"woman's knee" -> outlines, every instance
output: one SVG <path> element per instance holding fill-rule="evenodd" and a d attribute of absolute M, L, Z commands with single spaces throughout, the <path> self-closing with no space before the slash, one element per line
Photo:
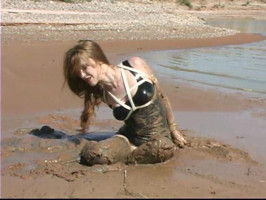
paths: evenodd
<path fill-rule="evenodd" d="M 159 136 L 139 146 L 137 149 L 130 153 L 127 159 L 127 164 L 147 164 L 158 163 L 163 162 L 173 157 L 176 149 L 176 147 L 172 141 L 170 139 L 163 136 Z"/>
<path fill-rule="evenodd" d="M 124 136 L 119 136 L 117 135 L 113 137 L 99 142 L 92 141 L 88 141 L 83 148 L 80 154 L 80 163 L 86 165 L 91 166 L 95 164 L 112 164 L 118 162 L 124 162 L 128 155 L 132 151 L 132 147 L 129 142 Z"/>

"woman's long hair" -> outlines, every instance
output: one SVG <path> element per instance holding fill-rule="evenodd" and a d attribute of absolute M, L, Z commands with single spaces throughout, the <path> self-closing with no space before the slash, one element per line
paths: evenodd
<path fill-rule="evenodd" d="M 97 84 L 96 86 L 92 87 L 87 83 L 80 78 L 80 61 L 83 60 L 88 61 L 89 58 L 106 64 L 110 64 L 106 57 L 101 48 L 97 43 L 91 40 L 80 40 L 77 45 L 70 49 L 65 53 L 63 69 L 64 69 L 64 77 L 71 91 L 81 98 L 84 98 L 84 109 L 82 113 L 80 118 L 81 122 L 80 124 L 83 132 L 87 130 L 90 124 L 91 115 L 95 115 L 95 107 L 99 105 L 102 101 L 103 89 L 101 85 Z"/>

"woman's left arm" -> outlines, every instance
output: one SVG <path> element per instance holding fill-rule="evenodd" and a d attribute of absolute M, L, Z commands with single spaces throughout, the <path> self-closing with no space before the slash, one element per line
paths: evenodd
<path fill-rule="evenodd" d="M 153 72 L 152 70 L 143 59 L 136 57 L 129 59 L 130 64 L 136 68 L 143 71 L 144 72 L 148 75 L 151 80 L 155 85 L 160 97 L 161 97 L 162 101 L 166 114 L 166 116 L 170 131 L 171 131 L 171 136 L 174 143 L 182 147 L 187 143 L 183 136 L 181 134 L 178 130 L 177 124 L 175 122 L 175 118 L 172 111 L 172 108 L 167 96 L 164 94 L 160 88 L 157 78 L 155 77 Z"/>
<path fill-rule="evenodd" d="M 166 114 L 166 116 L 168 124 L 171 134 L 172 139 L 174 143 L 181 147 L 183 147 L 187 142 L 180 132 L 179 132 L 177 123 L 175 121 L 175 117 L 174 117 L 172 109 L 171 104 L 168 98 L 165 94 L 161 89 L 159 85 L 158 81 L 154 75 L 152 75 L 151 78 L 155 85 L 163 104 Z"/>

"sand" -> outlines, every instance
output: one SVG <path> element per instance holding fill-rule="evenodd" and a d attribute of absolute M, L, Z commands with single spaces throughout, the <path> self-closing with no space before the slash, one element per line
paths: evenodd
<path fill-rule="evenodd" d="M 226 197 L 266 197 L 266 162 L 253 153 L 255 148 L 247 145 L 230 145 L 234 142 L 225 139 L 217 140 L 213 138 L 201 137 L 200 130 L 192 130 L 193 125 L 191 121 L 184 116 L 177 114 L 176 117 L 181 123 L 180 129 L 188 141 L 188 145 L 181 149 L 177 149 L 174 157 L 164 163 L 141 165 L 127 165 L 120 163 L 112 165 L 95 165 L 91 167 L 84 166 L 78 163 L 79 154 L 86 142 L 84 139 L 77 141 L 73 139 L 79 128 L 79 117 L 82 107 L 82 100 L 71 94 L 67 87 L 63 87 L 62 62 L 64 52 L 76 42 L 76 40 L 68 41 L 63 40 L 37 41 L 26 42 L 18 40 L 2 43 L 2 93 L 1 170 L 1 196 L 5 198 L 97 198 L 101 197 L 114 198 L 158 198 L 205 197 L 209 198 Z M 231 112 L 242 116 L 248 108 L 258 108 L 261 112 L 251 116 L 253 120 L 266 120 L 266 104 L 265 100 L 252 99 L 238 94 L 230 94 L 183 84 L 176 86 L 168 79 L 164 77 L 159 77 L 160 84 L 168 95 L 175 113 L 187 113 L 189 119 L 200 112 L 203 116 L 217 112 L 222 112 L 226 118 Z M 247 43 L 266 39 L 259 35 L 241 33 L 222 37 L 216 37 L 201 39 L 127 40 L 118 39 L 114 40 L 98 40 L 112 63 L 117 63 L 124 57 L 145 51 L 200 47 Z M 121 126 L 121 122 L 114 120 L 111 112 L 108 107 L 102 106 L 98 111 L 90 130 L 97 133 L 108 132 L 114 132 Z M 29 134 L 33 129 L 40 128 L 45 125 L 50 126 L 67 134 L 67 137 L 55 139 L 42 138 Z M 209 118 L 215 124 L 209 125 L 214 131 L 221 132 L 226 131 L 226 127 L 214 127 L 219 121 Z M 249 140 L 239 133 L 235 139 L 237 141 Z M 253 131 L 260 131 L 264 126 L 256 126 Z M 232 123 L 241 124 L 238 118 L 234 118 Z M 248 129 L 249 124 L 242 124 L 242 130 Z M 204 123 L 203 119 L 196 123 Z M 181 125 L 187 123 L 186 128 Z"/>

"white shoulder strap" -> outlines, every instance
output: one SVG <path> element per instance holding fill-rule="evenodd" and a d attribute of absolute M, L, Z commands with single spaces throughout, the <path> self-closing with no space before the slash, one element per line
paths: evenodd
<path fill-rule="evenodd" d="M 124 84 L 128 98 L 131 105 L 131 107 L 133 111 L 136 110 L 135 104 L 134 104 L 131 93 L 130 91 L 131 91 L 129 87 L 128 81 L 125 73 L 124 68 L 121 68 L 121 72 Z"/>
<path fill-rule="evenodd" d="M 127 105 L 122 101 L 116 97 L 116 96 L 111 93 L 112 92 L 107 91 L 110 96 L 120 105 L 129 110 L 131 110 L 131 107 Z"/>
<path fill-rule="evenodd" d="M 117 64 L 118 67 L 129 70 L 130 71 L 132 71 L 140 74 L 144 76 L 145 77 L 151 77 L 149 75 L 144 72 L 139 70 L 132 67 L 130 67 L 126 66 L 121 63 L 118 65 Z"/>
<path fill-rule="evenodd" d="M 126 94 L 120 99 L 118 98 L 109 91 L 107 91 L 108 93 L 117 103 L 130 111 L 127 116 L 124 120 L 126 120 L 129 118 L 133 111 L 137 110 L 136 109 L 145 107 L 151 104 L 153 102 L 151 101 L 147 102 L 145 105 L 139 106 L 136 107 L 134 103 L 131 95 L 131 91 L 135 88 L 142 84 L 143 82 L 148 81 L 149 81 L 148 76 L 149 78 L 152 76 L 150 76 L 144 72 L 141 71 L 133 68 L 131 67 L 126 66 L 121 63 L 118 65 L 117 66 L 121 68 L 121 73 L 124 85 L 126 90 Z M 143 79 L 136 83 L 133 87 L 129 88 L 129 86 L 127 78 L 125 73 L 125 69 L 138 73 L 144 76 Z M 125 104 L 121 99 L 123 99 L 127 94 L 129 101 L 131 105 L 131 107 Z"/>

